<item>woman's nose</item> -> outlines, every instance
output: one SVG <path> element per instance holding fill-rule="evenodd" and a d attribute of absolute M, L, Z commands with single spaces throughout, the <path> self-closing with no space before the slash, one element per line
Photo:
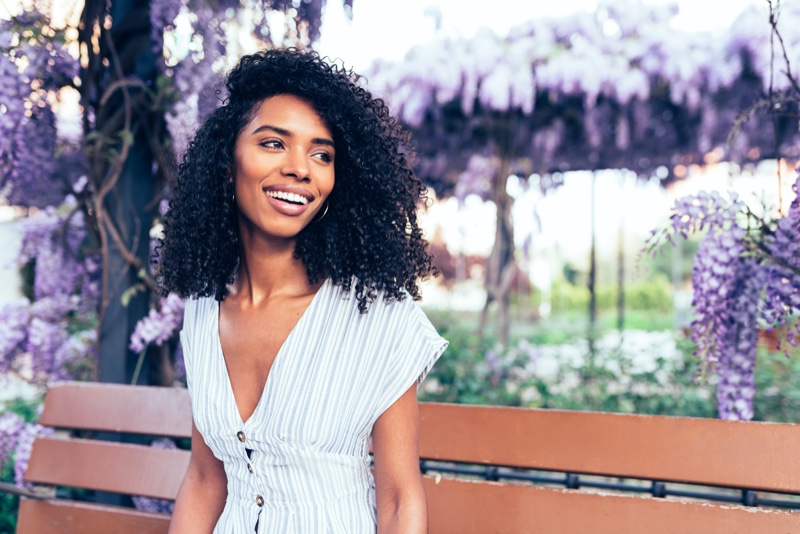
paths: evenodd
<path fill-rule="evenodd" d="M 282 167 L 282 173 L 287 176 L 292 176 L 296 179 L 301 180 L 305 180 L 309 178 L 309 172 L 308 161 L 304 152 L 296 150 L 288 151 Z"/>

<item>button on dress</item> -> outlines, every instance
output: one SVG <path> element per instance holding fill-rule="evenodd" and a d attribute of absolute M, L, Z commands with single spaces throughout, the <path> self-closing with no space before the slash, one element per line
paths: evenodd
<path fill-rule="evenodd" d="M 411 297 L 386 303 L 381 292 L 366 314 L 359 313 L 354 288 L 350 293 L 326 279 L 276 355 L 260 399 L 252 415 L 243 422 L 235 402 L 219 339 L 219 303 L 211 297 L 187 300 L 181 337 L 195 425 L 214 455 L 223 462 L 228 481 L 226 504 L 214 530 L 215 534 L 321 533 L 352 534 L 376 532 L 376 500 L 368 450 L 370 436 L 375 420 L 413 384 L 421 382 L 447 345 Z"/>

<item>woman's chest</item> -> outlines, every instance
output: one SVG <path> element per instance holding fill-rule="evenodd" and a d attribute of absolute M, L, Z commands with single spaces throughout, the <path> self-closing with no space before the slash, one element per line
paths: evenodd
<path fill-rule="evenodd" d="M 226 440 L 240 431 L 256 432 L 259 440 L 292 443 L 302 446 L 326 447 L 348 435 L 356 437 L 369 434 L 380 376 L 374 365 L 379 347 L 366 344 L 348 342 L 348 336 L 315 335 L 311 332 L 290 337 L 277 356 L 261 391 L 257 392 L 255 406 L 249 418 L 242 417 L 230 384 L 226 384 L 227 370 L 221 353 L 203 358 L 204 370 L 193 377 L 191 386 L 194 417 L 199 430 L 206 436 L 219 435 Z"/>
<path fill-rule="evenodd" d="M 310 298 L 300 300 L 284 301 L 262 308 L 243 311 L 235 306 L 225 306 L 225 302 L 220 306 L 218 324 L 219 349 L 225 368 L 229 384 L 242 420 L 247 420 L 254 412 L 264 392 L 272 369 L 276 361 L 281 355 L 283 346 L 291 344 L 290 336 L 304 325 L 298 323 Z"/>

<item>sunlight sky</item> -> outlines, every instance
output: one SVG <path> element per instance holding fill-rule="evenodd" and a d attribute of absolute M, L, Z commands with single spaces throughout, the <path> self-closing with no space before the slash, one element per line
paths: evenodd
<path fill-rule="evenodd" d="M 365 69 L 377 57 L 399 61 L 413 45 L 429 42 L 435 33 L 437 15 L 440 21 L 441 30 L 447 34 L 469 37 L 484 25 L 499 34 L 505 34 L 512 27 L 526 20 L 542 16 L 556 17 L 582 11 L 593 11 L 598 5 L 598 0 L 563 0 L 559 3 L 548 0 L 494 0 L 490 2 L 471 0 L 406 0 L 393 2 L 381 0 L 354 0 L 353 22 L 346 21 L 340 0 L 328 0 L 320 43 L 322 53 L 342 60 L 357 71 Z M 692 31 L 724 31 L 746 7 L 754 4 L 762 6 L 766 15 L 767 0 L 648 0 L 646 4 L 677 4 L 679 11 L 672 23 L 675 30 Z M 494 9 L 485 9 L 488 3 Z"/>

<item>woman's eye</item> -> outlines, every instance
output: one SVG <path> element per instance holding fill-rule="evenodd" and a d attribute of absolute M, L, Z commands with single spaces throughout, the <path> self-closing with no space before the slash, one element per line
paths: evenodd
<path fill-rule="evenodd" d="M 263 141 L 260 143 L 261 147 L 278 149 L 283 147 L 283 145 L 281 141 L 277 140 L 265 140 L 267 141 Z"/>
<path fill-rule="evenodd" d="M 315 158 L 319 159 L 324 162 L 329 163 L 333 161 L 333 158 L 329 153 L 325 152 L 321 152 L 313 155 Z"/>

